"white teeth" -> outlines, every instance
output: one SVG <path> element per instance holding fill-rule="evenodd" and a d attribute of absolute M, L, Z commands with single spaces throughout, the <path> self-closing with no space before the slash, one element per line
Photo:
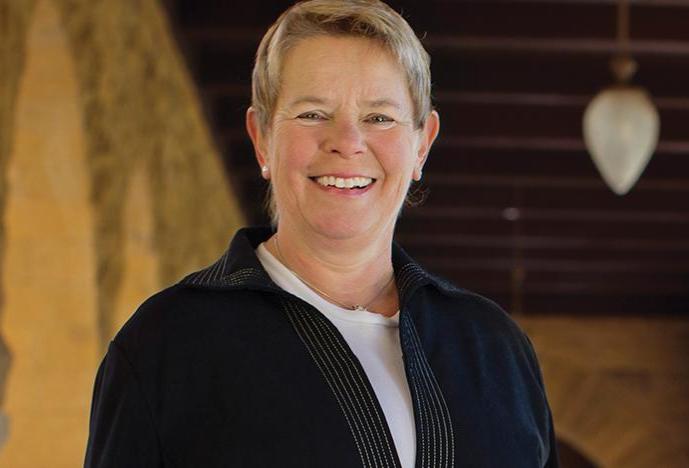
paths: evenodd
<path fill-rule="evenodd" d="M 316 178 L 316 182 L 324 186 L 334 186 L 338 188 L 349 188 L 358 187 L 362 188 L 367 186 L 373 182 L 373 178 L 364 177 L 342 178 L 331 176 L 323 176 Z"/>

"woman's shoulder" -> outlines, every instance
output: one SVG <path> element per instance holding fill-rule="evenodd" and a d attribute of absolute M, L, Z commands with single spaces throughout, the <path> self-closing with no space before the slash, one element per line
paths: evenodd
<path fill-rule="evenodd" d="M 480 293 L 458 286 L 446 278 L 433 274 L 427 273 L 434 290 L 438 293 L 437 295 L 442 296 L 461 307 L 456 310 L 465 314 L 469 314 L 473 317 L 475 313 L 480 316 L 498 320 L 511 319 L 509 315 L 502 306 L 495 301 Z"/>
<path fill-rule="evenodd" d="M 116 335 L 116 339 L 119 339 L 144 332 L 150 329 L 159 329 L 160 325 L 163 324 L 168 317 L 177 313 L 190 298 L 188 292 L 178 284 L 173 284 L 162 289 L 152 294 L 137 306 L 135 310 Z"/>
<path fill-rule="evenodd" d="M 482 335 L 506 338 L 511 338 L 513 343 L 523 345 L 528 339 L 516 320 L 497 302 L 483 294 L 458 286 L 452 282 L 440 276 L 429 274 L 433 288 L 426 288 L 433 314 L 441 316 L 446 323 L 455 325 Z"/>
<path fill-rule="evenodd" d="M 428 270 L 418 263 L 411 257 L 397 244 L 393 244 L 393 262 L 396 266 L 398 285 L 402 302 L 410 300 L 415 302 L 415 307 L 419 307 L 424 310 L 423 316 L 430 320 L 439 321 L 449 325 L 453 323 L 473 327 L 486 327 L 494 332 L 501 329 L 511 333 L 520 332 L 518 325 L 498 303 L 481 294 L 459 286 L 446 278 Z"/>
<path fill-rule="evenodd" d="M 221 330 L 231 335 L 236 328 L 241 328 L 247 321 L 245 317 L 248 310 L 257 310 L 249 306 L 264 301 L 257 292 L 246 290 L 217 290 L 191 287 L 181 282 L 167 287 L 153 294 L 142 302 L 115 335 L 113 341 L 129 355 L 156 353 L 160 350 L 183 347 Z M 263 317 L 267 314 L 259 312 L 254 317 Z"/>
<path fill-rule="evenodd" d="M 451 341 L 460 341 L 463 346 L 475 346 L 483 354 L 485 359 L 491 358 L 512 360 L 513 363 L 518 361 L 530 368 L 536 378 L 540 381 L 540 374 L 537 357 L 531 341 L 516 319 L 495 301 L 479 293 L 460 287 L 445 279 L 433 275 L 432 288 L 427 288 L 425 302 L 429 305 L 425 313 L 427 325 L 431 323 L 438 334 Z"/>
<path fill-rule="evenodd" d="M 162 340 L 174 333 L 176 329 L 184 329 L 187 324 L 187 317 L 193 308 L 192 304 L 200 300 L 179 284 L 174 284 L 156 292 L 144 300 L 135 310 L 115 335 L 113 341 L 128 354 L 136 354 L 158 346 Z"/>

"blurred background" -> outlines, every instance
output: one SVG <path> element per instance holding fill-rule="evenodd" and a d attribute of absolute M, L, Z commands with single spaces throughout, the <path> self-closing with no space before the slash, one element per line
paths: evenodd
<path fill-rule="evenodd" d="M 620 50 L 617 35 L 618 5 L 615 0 L 428 0 L 388 2 L 406 17 L 431 54 L 435 104 L 440 113 L 442 130 L 424 171 L 425 204 L 405 210 L 397 227 L 397 241 L 428 269 L 497 301 L 522 325 L 534 342 L 543 370 L 559 440 L 563 467 L 640 468 L 689 466 L 689 26 L 689 0 L 631 0 L 628 49 L 639 66 L 631 82 L 647 89 L 660 119 L 660 141 L 636 184 L 624 196 L 612 192 L 593 162 L 582 135 L 582 116 L 595 95 L 615 82 L 608 63 Z M 262 208 L 265 191 L 243 123 L 250 96 L 250 72 L 256 47 L 264 31 L 291 1 L 149 0 L 0 0 L 0 421 L 0 468 L 73 467 L 83 464 L 93 379 L 109 339 L 146 297 L 217 258 L 238 226 L 268 222 Z"/>

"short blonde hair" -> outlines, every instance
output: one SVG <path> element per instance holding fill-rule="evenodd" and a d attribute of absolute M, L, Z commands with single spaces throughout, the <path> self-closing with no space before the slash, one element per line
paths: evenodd
<path fill-rule="evenodd" d="M 252 74 L 252 106 L 255 111 L 262 132 L 269 131 L 279 94 L 282 66 L 287 52 L 303 39 L 318 36 L 339 36 L 362 37 L 375 41 L 396 59 L 405 74 L 414 110 L 414 125 L 421 129 L 432 110 L 431 91 L 430 57 L 406 20 L 381 0 L 306 0 L 295 4 L 284 12 L 268 30 L 259 44 Z M 273 226 L 277 226 L 278 214 L 271 184 L 267 195 L 265 205 Z M 418 204 L 407 195 L 408 204 Z"/>
<path fill-rule="evenodd" d="M 431 100 L 430 57 L 409 25 L 398 13 L 380 0 L 309 0 L 297 3 L 284 12 L 265 34 L 258 48 L 252 75 L 252 106 L 255 110 L 263 132 L 269 128 L 279 94 L 282 65 L 287 51 L 302 39 L 320 35 L 364 37 L 376 41 L 400 63 L 405 74 L 414 108 L 414 118 L 417 128 L 421 128 L 432 109 Z"/>

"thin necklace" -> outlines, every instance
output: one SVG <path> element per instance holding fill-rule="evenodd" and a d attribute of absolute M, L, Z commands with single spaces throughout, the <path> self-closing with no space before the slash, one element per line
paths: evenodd
<path fill-rule="evenodd" d="M 356 304 L 352 306 L 343 303 L 334 298 L 322 290 L 318 288 L 303 278 L 293 270 L 287 266 L 287 265 L 282 254 L 276 234 L 273 236 L 274 242 L 278 256 L 278 258 L 283 265 L 303 283 L 327 300 L 340 306 L 340 307 L 354 311 L 369 311 L 368 307 L 375 302 L 393 281 L 394 279 L 394 274 L 392 276 L 373 298 L 372 300 L 365 304 Z"/>

